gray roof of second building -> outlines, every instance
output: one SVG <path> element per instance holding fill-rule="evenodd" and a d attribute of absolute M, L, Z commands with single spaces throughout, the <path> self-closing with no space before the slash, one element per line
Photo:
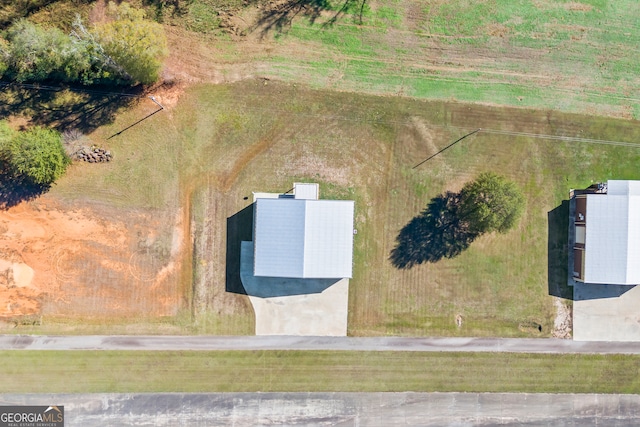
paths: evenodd
<path fill-rule="evenodd" d="M 352 272 L 353 227 L 354 202 L 341 200 L 307 200 L 287 198 L 277 199 L 257 199 L 255 208 L 254 252 L 255 250 L 254 271 L 255 276 L 276 277 L 319 278 L 351 278 Z"/>
<path fill-rule="evenodd" d="M 585 239 L 585 268 L 584 281 L 591 283 L 618 284 L 640 284 L 640 181 L 608 181 L 608 194 L 591 194 L 587 196 L 587 221 Z"/>

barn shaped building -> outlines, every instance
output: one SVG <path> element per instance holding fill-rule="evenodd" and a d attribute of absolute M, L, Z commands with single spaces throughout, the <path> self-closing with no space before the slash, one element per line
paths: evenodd
<path fill-rule="evenodd" d="M 281 195 L 277 198 L 262 198 L 257 194 L 254 206 L 254 275 L 258 277 L 275 277 L 309 279 L 352 278 L 354 202 L 345 200 L 319 200 L 318 195 L 318 184 L 295 184 L 293 194 Z"/>
<path fill-rule="evenodd" d="M 640 285 L 640 181 L 611 180 L 604 184 L 599 184 L 590 191 L 575 195 L 575 212 L 574 221 L 575 241 L 573 249 L 573 276 L 576 281 L 597 284 Z"/>

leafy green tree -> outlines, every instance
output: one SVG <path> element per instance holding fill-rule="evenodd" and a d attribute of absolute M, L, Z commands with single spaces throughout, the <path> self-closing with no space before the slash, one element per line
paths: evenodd
<path fill-rule="evenodd" d="M 10 145 L 12 140 L 15 135 L 15 131 L 9 126 L 6 120 L 2 120 L 0 123 L 0 180 L 3 175 L 12 174 L 10 160 L 11 156 L 10 149 Z"/>
<path fill-rule="evenodd" d="M 47 186 L 52 183 L 62 175 L 71 161 L 64 151 L 61 135 L 57 131 L 36 127 L 30 130 L 15 133 L 8 144 L 8 162 L 13 171 L 14 175 L 23 177 L 35 184 Z M 4 125 L 0 127 L 0 139 L 2 134 Z"/>
<path fill-rule="evenodd" d="M 15 131 L 8 125 L 7 121 L 3 120 L 0 123 L 0 151 L 4 151 L 8 149 L 10 141 L 11 141 L 15 134 Z"/>
<path fill-rule="evenodd" d="M 524 196 L 516 184 L 499 175 L 489 172 L 481 174 L 476 180 L 466 184 L 460 192 L 460 200 L 458 210 L 458 216 L 466 225 L 469 232 L 479 234 L 496 231 L 501 233 L 505 233 L 514 226 L 521 215 L 525 204 Z"/>
<path fill-rule="evenodd" d="M 8 30 L 7 35 L 10 45 L 0 48 L 4 54 L 9 70 L 9 74 L 18 81 L 41 81 L 50 79 L 70 82 L 91 80 L 91 73 L 92 65 L 85 45 L 78 43 L 57 28 L 43 28 L 23 19 L 17 22 Z"/>
<path fill-rule="evenodd" d="M 99 82 L 134 84 L 139 83 L 148 84 L 154 82 L 158 79 L 163 61 L 167 54 L 167 43 L 163 28 L 160 24 L 146 20 L 144 11 L 132 7 L 126 2 L 118 6 L 110 2 L 108 9 L 110 20 L 87 30 L 79 15 L 72 25 L 73 30 L 69 36 L 56 28 L 45 28 L 32 23 L 25 19 L 18 20 L 6 31 L 6 41 L 0 38 L 0 78 L 4 75 L 19 82 L 52 80 L 88 84 Z"/>
<path fill-rule="evenodd" d="M 108 8 L 108 13 L 114 20 L 96 26 L 92 32 L 97 42 L 108 57 L 112 59 L 124 79 L 144 84 L 152 83 L 158 80 L 163 60 L 167 54 L 167 41 L 162 26 L 155 22 L 145 19 L 145 11 L 131 7 L 128 3 L 124 2 L 118 6 L 110 1 Z"/>
<path fill-rule="evenodd" d="M 10 52 L 9 43 L 4 39 L 0 37 L 0 78 L 2 78 L 9 67 L 10 56 Z"/>

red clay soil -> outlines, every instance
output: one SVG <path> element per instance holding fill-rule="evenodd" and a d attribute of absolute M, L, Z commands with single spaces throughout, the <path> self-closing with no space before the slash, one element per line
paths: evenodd
<path fill-rule="evenodd" d="M 183 240 L 182 217 L 179 211 L 170 221 L 154 216 L 151 212 L 119 210 L 117 215 L 108 216 L 109 210 L 102 207 L 99 212 L 87 207 L 71 209 L 49 198 L 44 197 L 35 202 L 23 203 L 0 213 L 0 318 L 9 319 L 42 314 L 66 317 L 98 317 L 161 316 L 175 314 L 182 302 L 179 286 Z"/>

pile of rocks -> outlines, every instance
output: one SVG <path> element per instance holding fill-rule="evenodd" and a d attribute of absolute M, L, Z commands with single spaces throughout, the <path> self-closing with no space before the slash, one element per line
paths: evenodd
<path fill-rule="evenodd" d="M 113 156 L 110 151 L 97 147 L 84 147 L 74 153 L 72 157 L 75 160 L 88 162 L 92 163 L 107 162 L 111 161 Z"/>

